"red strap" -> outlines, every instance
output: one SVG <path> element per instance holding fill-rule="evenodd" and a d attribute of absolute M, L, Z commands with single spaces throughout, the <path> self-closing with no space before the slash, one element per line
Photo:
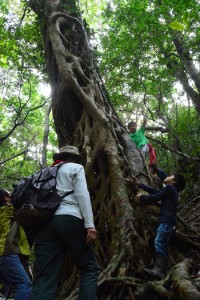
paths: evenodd
<path fill-rule="evenodd" d="M 150 167 L 153 163 L 157 163 L 156 154 L 155 150 L 151 144 L 148 144 L 149 148 L 150 162 Z"/>
<path fill-rule="evenodd" d="M 62 162 L 65 162 L 61 160 L 57 160 L 55 161 L 54 161 L 52 165 L 54 166 Z"/>

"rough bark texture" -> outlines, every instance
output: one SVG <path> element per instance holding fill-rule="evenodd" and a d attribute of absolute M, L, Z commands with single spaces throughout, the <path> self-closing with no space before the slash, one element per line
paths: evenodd
<path fill-rule="evenodd" d="M 95 218 L 95 222 L 98 232 L 98 237 L 95 247 L 98 261 L 102 271 L 99 278 L 98 289 L 98 299 L 195 299 L 200 293 L 190 280 L 188 262 L 184 262 L 185 256 L 198 260 L 197 253 L 199 249 L 199 237 L 195 240 L 191 237 L 184 238 L 181 234 L 183 227 L 182 223 L 175 239 L 170 248 L 172 266 L 182 262 L 183 267 L 169 274 L 165 281 L 151 281 L 142 271 L 142 267 L 151 263 L 153 254 L 153 240 L 157 223 L 157 208 L 149 207 L 143 208 L 134 202 L 134 192 L 126 181 L 127 177 L 131 175 L 137 176 L 141 180 L 153 185 L 153 179 L 149 175 L 147 165 L 141 154 L 130 139 L 125 129 L 103 91 L 103 87 L 93 64 L 92 53 L 88 41 L 86 32 L 73 1 L 67 7 L 67 1 L 37 1 L 31 0 L 31 8 L 37 13 L 44 39 L 46 62 L 52 90 L 52 100 L 54 121 L 60 147 L 69 144 L 77 146 L 84 157 L 86 162 L 86 172 Z M 71 258 L 66 256 L 66 266 L 63 271 L 64 275 L 58 293 L 58 299 L 66 299 L 71 300 L 77 298 L 78 277 Z M 187 288 L 188 281 L 192 289 L 182 298 L 182 290 Z M 185 283 L 183 288 L 180 282 L 179 278 L 182 271 Z M 190 232 L 197 234 L 194 229 L 189 228 Z M 190 252 L 190 248 L 195 250 Z"/>

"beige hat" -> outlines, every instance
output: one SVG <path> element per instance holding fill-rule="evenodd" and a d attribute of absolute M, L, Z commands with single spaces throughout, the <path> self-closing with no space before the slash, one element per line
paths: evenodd
<path fill-rule="evenodd" d="M 59 160 L 60 157 L 63 153 L 67 153 L 78 156 L 80 158 L 83 160 L 83 158 L 79 153 L 78 148 L 74 147 L 76 146 L 66 145 L 68 146 L 65 146 L 59 149 L 59 152 L 54 154 L 53 157 L 53 159 L 54 161 Z"/>

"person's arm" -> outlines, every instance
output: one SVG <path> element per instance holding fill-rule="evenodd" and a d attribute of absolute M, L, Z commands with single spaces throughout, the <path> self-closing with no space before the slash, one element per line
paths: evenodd
<path fill-rule="evenodd" d="M 89 228 L 94 227 L 92 207 L 91 205 L 90 196 L 88 190 L 87 185 L 84 168 L 81 165 L 81 167 L 78 171 L 73 179 L 73 185 L 74 195 L 78 202 L 84 221 L 85 228 Z"/>
<path fill-rule="evenodd" d="M 132 186 L 136 189 L 140 188 L 141 189 L 149 193 L 150 194 L 154 194 L 159 192 L 160 190 L 155 189 L 140 182 L 140 180 L 139 180 L 135 177 L 131 177 L 127 179 L 127 182 L 130 182 Z"/>
<path fill-rule="evenodd" d="M 162 182 L 167 178 L 167 174 L 161 169 L 158 169 L 157 176 Z"/>
<path fill-rule="evenodd" d="M 84 168 L 82 166 L 79 171 L 76 175 L 74 179 L 73 178 L 74 195 L 78 202 L 84 221 L 84 226 L 87 230 L 86 243 L 91 244 L 96 238 L 97 232 L 94 225 L 92 208 L 91 204 L 90 197 L 88 190 L 87 185 Z"/>
<path fill-rule="evenodd" d="M 143 121 L 141 126 L 139 130 L 144 133 L 145 133 L 145 128 L 147 120 L 145 115 L 143 115 Z"/>
<path fill-rule="evenodd" d="M 142 110 L 141 113 L 143 115 L 143 119 L 142 126 L 145 128 L 147 121 L 147 120 L 144 110 Z"/>
<path fill-rule="evenodd" d="M 147 121 L 146 115 L 143 115 L 143 123 L 142 123 L 145 128 Z"/>
<path fill-rule="evenodd" d="M 166 198 L 166 195 L 170 192 L 170 188 L 171 187 L 167 186 L 166 187 L 162 189 L 156 193 L 149 195 L 144 195 L 140 196 L 140 202 L 144 205 L 152 205 L 157 203 L 157 202 L 162 200 Z"/>
<path fill-rule="evenodd" d="M 150 194 L 155 194 L 159 192 L 160 190 L 155 189 L 149 186 L 144 185 L 146 184 L 140 183 L 138 186 L 138 187 L 147 192 Z"/>

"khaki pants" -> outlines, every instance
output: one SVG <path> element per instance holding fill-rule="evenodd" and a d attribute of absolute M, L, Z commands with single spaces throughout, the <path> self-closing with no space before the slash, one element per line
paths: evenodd
<path fill-rule="evenodd" d="M 142 146 L 141 151 L 146 158 L 147 153 L 149 153 L 149 146 L 150 145 L 146 144 Z"/>

